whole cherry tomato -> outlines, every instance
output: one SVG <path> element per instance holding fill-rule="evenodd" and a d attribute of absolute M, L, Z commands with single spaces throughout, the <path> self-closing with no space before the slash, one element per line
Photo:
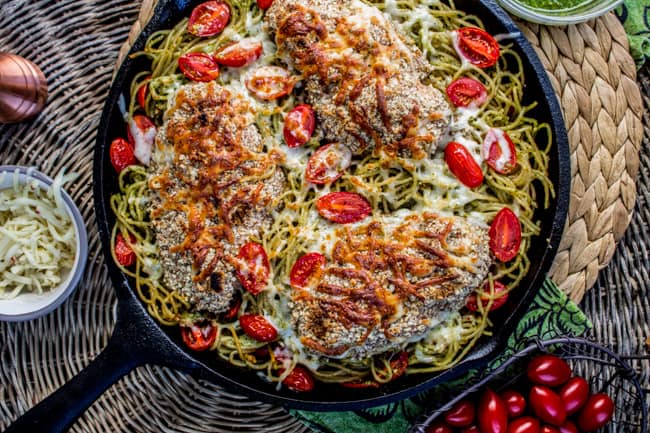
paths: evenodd
<path fill-rule="evenodd" d="M 309 371 L 305 368 L 297 364 L 294 368 L 282 382 L 289 389 L 296 392 L 308 392 L 313 390 L 315 385 L 314 379 Z"/>
<path fill-rule="evenodd" d="M 586 433 L 595 431 L 607 424 L 612 418 L 614 411 L 614 404 L 611 398 L 605 394 L 599 393 L 591 395 L 579 413 L 578 418 L 578 426 L 581 431 Z"/>
<path fill-rule="evenodd" d="M 292 287 L 299 288 L 303 288 L 308 287 L 313 280 L 318 278 L 326 262 L 325 256 L 319 253 L 313 252 L 304 255 L 297 259 L 290 272 L 290 283 Z"/>
<path fill-rule="evenodd" d="M 508 426 L 507 433 L 540 433 L 540 423 L 538 419 L 531 416 L 524 416 L 510 421 Z"/>
<path fill-rule="evenodd" d="M 486 282 L 482 288 L 482 293 L 480 297 L 483 308 L 486 308 L 493 297 L 489 312 L 495 310 L 506 304 L 508 298 L 507 287 L 499 281 L 494 281 L 492 290 L 491 291 L 489 282 Z M 477 300 L 478 296 L 476 292 L 474 292 L 467 297 L 465 305 L 469 310 L 474 312 L 478 311 L 478 302 Z M 488 294 L 489 291 L 492 295 Z"/>
<path fill-rule="evenodd" d="M 482 433 L 476 425 L 472 425 L 461 430 L 461 433 Z"/>
<path fill-rule="evenodd" d="M 230 18 L 230 9 L 226 3 L 219 1 L 207 1 L 200 4 L 193 9 L 190 16 L 187 29 L 189 33 L 199 37 L 208 37 L 221 33 L 228 23 Z"/>
<path fill-rule="evenodd" d="M 300 104 L 292 109 L 285 118 L 284 122 L 283 133 L 285 141 L 290 148 L 297 147 L 304 145 L 312 137 L 315 127 L 315 113 L 311 106 L 306 104 Z"/>
<path fill-rule="evenodd" d="M 482 155 L 486 162 L 492 169 L 501 174 L 509 174 L 515 169 L 517 162 L 515 146 L 507 132 L 497 128 L 492 128 L 487 133 L 482 146 Z"/>
<path fill-rule="evenodd" d="M 447 145 L 444 152 L 444 159 L 449 169 L 461 183 L 470 188 L 477 188 L 483 181 L 483 174 L 481 168 L 467 148 L 463 145 L 457 142 L 451 141 Z"/>
<path fill-rule="evenodd" d="M 564 425 L 558 426 L 559 433 L 580 433 L 579 429 L 577 427 L 572 421 L 568 420 L 563 424 Z"/>
<path fill-rule="evenodd" d="M 543 421 L 549 424 L 556 426 L 562 425 L 566 419 L 566 411 L 564 407 L 564 404 L 559 396 L 554 391 L 549 388 L 544 386 L 536 385 L 531 388 L 529 396 L 529 403 L 533 413 Z"/>
<path fill-rule="evenodd" d="M 237 258 L 237 264 L 236 275 L 244 288 L 253 295 L 257 295 L 267 286 L 270 272 L 270 268 L 267 255 L 262 245 L 254 242 L 248 242 L 240 248 Z"/>
<path fill-rule="evenodd" d="M 556 356 L 549 354 L 543 354 L 532 359 L 527 366 L 527 375 L 530 381 L 536 384 L 554 387 L 564 384 L 571 376 L 571 369 L 567 362 Z"/>
<path fill-rule="evenodd" d="M 273 2 L 273 0 L 257 0 L 257 4 L 260 9 L 264 10 L 269 9 Z"/>
<path fill-rule="evenodd" d="M 522 394 L 514 390 L 504 390 L 500 395 L 506 406 L 509 417 L 514 418 L 521 416 L 524 412 L 526 408 L 526 400 Z"/>
<path fill-rule="evenodd" d="M 119 264 L 125 267 L 132 266 L 134 263 L 135 265 L 136 257 L 135 253 L 131 247 L 125 240 L 121 232 L 118 232 L 116 237 L 115 244 L 115 256 Z M 129 243 L 134 245 L 137 239 L 131 234 L 129 234 Z"/>
<path fill-rule="evenodd" d="M 263 100 L 273 100 L 291 93 L 296 82 L 287 69 L 277 66 L 263 66 L 256 69 L 249 74 L 245 80 L 245 84 L 248 90 L 256 97 Z"/>
<path fill-rule="evenodd" d="M 555 427 L 547 425 L 543 425 L 540 431 L 540 433 L 560 433 L 560 431 Z"/>
<path fill-rule="evenodd" d="M 425 433 L 453 433 L 453 431 L 451 427 L 446 424 L 442 421 L 434 421 L 434 423 L 433 423 L 426 428 Z"/>
<path fill-rule="evenodd" d="M 308 182 L 316 184 L 330 184 L 340 178 L 350 165 L 352 156 L 351 152 L 348 147 L 340 143 L 332 143 L 321 146 L 309 158 L 305 172 L 305 178 Z"/>
<path fill-rule="evenodd" d="M 263 316 L 256 314 L 244 314 L 239 317 L 239 323 L 245 333 L 252 338 L 261 342 L 269 342 L 275 340 L 278 335 L 277 331 L 271 323 L 266 320 Z"/>
<path fill-rule="evenodd" d="M 487 91 L 484 85 L 479 81 L 469 77 L 462 77 L 455 80 L 446 88 L 446 92 L 449 98 L 456 107 L 481 107 L 487 100 Z"/>
<path fill-rule="evenodd" d="M 455 31 L 455 36 L 457 39 L 455 44 L 458 54 L 474 65 L 480 68 L 486 68 L 494 65 L 497 61 L 500 54 L 500 49 L 496 40 L 485 31 L 479 28 L 471 27 L 464 27 Z"/>
<path fill-rule="evenodd" d="M 487 388 L 480 397 L 477 413 L 478 419 L 478 426 L 481 433 L 505 433 L 507 428 L 508 415 L 506 405 L 496 393 L 489 388 Z"/>
<path fill-rule="evenodd" d="M 497 213 L 489 229 L 489 245 L 492 252 L 496 258 L 503 262 L 507 262 L 515 258 L 519 251 L 521 243 L 521 226 L 518 218 L 516 214 L 505 206 L 502 210 Z"/>
<path fill-rule="evenodd" d="M 588 383 L 583 377 L 573 377 L 566 382 L 560 390 L 559 394 L 564 403 L 567 415 L 572 415 L 582 408 L 589 396 L 590 388 Z"/>
<path fill-rule="evenodd" d="M 357 222 L 362 220 L 372 213 L 372 209 L 370 203 L 362 196 L 356 193 L 350 192 L 332 192 L 318 198 L 316 202 L 316 207 L 320 215 L 324 218 L 334 223 L 343 224 Z"/>
<path fill-rule="evenodd" d="M 261 55 L 263 51 L 262 43 L 258 40 L 253 38 L 245 38 L 238 41 L 230 43 L 222 47 L 213 54 L 215 60 L 222 65 L 232 67 L 242 67 L 248 65 L 258 59 Z"/>
<path fill-rule="evenodd" d="M 129 142 L 122 138 L 116 138 L 111 143 L 109 149 L 109 154 L 110 160 L 115 170 L 119 173 L 128 166 L 137 164 L 137 160 L 134 154 L 134 150 Z"/>
<path fill-rule="evenodd" d="M 206 53 L 198 52 L 192 52 L 182 55 L 178 60 L 178 65 L 184 76 L 193 81 L 200 82 L 208 82 L 216 79 L 219 75 L 219 66 L 214 57 Z"/>
<path fill-rule="evenodd" d="M 148 94 L 149 86 L 149 81 L 152 77 L 149 75 L 145 77 L 145 81 L 140 85 L 136 94 L 136 99 L 139 105 L 144 109 L 146 104 L 146 99 Z"/>
<path fill-rule="evenodd" d="M 474 422 L 475 416 L 475 407 L 474 403 L 468 400 L 461 400 L 452 406 L 452 408 L 447 411 L 444 416 L 445 420 L 450 426 L 457 427 L 465 427 L 469 426 Z"/>
<path fill-rule="evenodd" d="M 210 348 L 215 341 L 218 333 L 218 328 L 214 326 L 209 322 L 204 322 L 202 323 L 194 323 L 188 326 L 181 325 L 180 329 L 183 342 L 191 349 L 195 351 L 204 351 Z"/>

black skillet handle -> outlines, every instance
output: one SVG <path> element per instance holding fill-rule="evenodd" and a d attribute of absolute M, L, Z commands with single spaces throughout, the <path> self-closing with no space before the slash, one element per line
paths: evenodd
<path fill-rule="evenodd" d="M 148 332 L 147 325 L 140 318 L 143 313 L 139 311 L 124 311 L 133 309 L 132 305 L 124 303 L 120 307 L 114 332 L 105 349 L 84 369 L 60 388 L 17 419 L 4 433 L 62 433 L 67 431 L 79 416 L 105 391 L 114 383 L 138 366 L 147 363 L 174 365 L 173 356 L 169 356 L 169 348 L 158 340 L 158 345 L 152 344 L 152 335 Z"/>

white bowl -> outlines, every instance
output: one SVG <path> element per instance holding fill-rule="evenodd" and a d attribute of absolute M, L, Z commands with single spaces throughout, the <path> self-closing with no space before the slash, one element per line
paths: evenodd
<path fill-rule="evenodd" d="M 537 8 L 525 3 L 520 0 L 496 0 L 500 5 L 510 13 L 531 22 L 547 25 L 565 25 L 581 23 L 598 17 L 608 12 L 621 4 L 624 0 L 586 0 L 580 4 L 574 7 L 563 9 L 553 9 Z"/>
<path fill-rule="evenodd" d="M 66 192 L 62 190 L 62 195 L 69 216 L 75 229 L 76 245 L 76 252 L 73 266 L 59 286 L 41 294 L 29 293 L 22 293 L 12 299 L 0 300 L 0 321 L 22 321 L 31 320 L 49 313 L 62 304 L 69 295 L 74 291 L 80 280 L 86 264 L 88 252 L 88 245 L 86 228 L 79 210 L 74 202 Z M 52 179 L 32 168 L 17 166 L 6 165 L 0 167 L 0 174 L 7 173 L 0 182 L 0 191 L 12 187 L 14 178 L 13 174 L 18 170 L 19 182 L 24 183 L 35 179 L 42 189 L 46 189 L 53 183 Z"/>

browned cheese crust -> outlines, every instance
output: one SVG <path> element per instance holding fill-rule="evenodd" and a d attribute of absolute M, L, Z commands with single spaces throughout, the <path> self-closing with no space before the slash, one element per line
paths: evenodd
<path fill-rule="evenodd" d="M 261 137 L 253 122 L 253 109 L 243 97 L 212 82 L 186 85 L 180 88 L 156 139 L 149 183 L 154 199 L 154 205 L 151 213 L 162 267 L 164 283 L 171 289 L 179 291 L 198 310 L 218 313 L 227 309 L 235 293 L 241 286 L 234 272 L 238 264 L 236 258 L 240 247 L 247 242 L 261 238 L 261 233 L 272 225 L 270 211 L 279 205 L 278 200 L 285 187 L 285 177 L 276 164 L 282 156 L 273 152 L 263 153 Z"/>
<path fill-rule="evenodd" d="M 432 86 L 422 83 L 428 74 L 429 66 L 419 49 L 407 41 L 384 16 L 374 7 L 350 0 L 275 0 L 265 16 L 268 30 L 278 46 L 278 55 L 301 73 L 305 80 L 307 96 L 317 115 L 320 132 L 326 140 L 342 142 L 357 154 L 368 148 L 375 148 L 388 157 L 402 156 L 419 159 L 432 155 L 440 138 L 448 126 L 449 107 L 443 94 Z"/>
<path fill-rule="evenodd" d="M 302 343 L 313 351 L 329 357 L 364 358 L 371 355 L 399 348 L 408 342 L 419 338 L 444 319 L 444 312 L 458 311 L 463 305 L 465 298 L 483 282 L 487 275 L 491 260 L 486 229 L 457 217 L 443 217 L 430 213 L 408 213 L 404 218 L 388 223 L 386 219 L 337 229 L 332 251 L 323 251 L 328 258 L 328 263 L 320 274 L 304 289 L 295 289 L 292 304 L 292 321 Z"/>

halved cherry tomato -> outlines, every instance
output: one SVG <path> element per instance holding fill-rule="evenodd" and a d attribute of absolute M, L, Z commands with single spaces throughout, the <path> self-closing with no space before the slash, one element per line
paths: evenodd
<path fill-rule="evenodd" d="M 303 288 L 308 287 L 311 282 L 319 276 L 326 262 L 326 257 L 319 253 L 313 252 L 304 255 L 297 259 L 290 272 L 290 283 L 292 287 L 299 288 Z"/>
<path fill-rule="evenodd" d="M 311 138 L 315 128 L 315 114 L 311 106 L 306 104 L 300 104 L 292 109 L 285 118 L 283 130 L 284 140 L 290 148 L 302 146 Z"/>
<path fill-rule="evenodd" d="M 232 301 L 230 306 L 227 311 L 223 313 L 220 315 L 220 319 L 224 321 L 228 321 L 232 320 L 236 318 L 238 313 L 241 306 L 242 301 L 241 297 L 239 297 Z"/>
<path fill-rule="evenodd" d="M 495 217 L 489 229 L 489 246 L 496 258 L 503 262 L 511 261 L 518 254 L 521 243 L 521 228 L 519 220 L 515 213 L 508 208 L 503 208 Z"/>
<path fill-rule="evenodd" d="M 185 326 L 181 325 L 180 329 L 183 342 L 191 349 L 195 351 L 204 351 L 210 348 L 215 341 L 218 333 L 218 328 L 208 322 L 199 324 L 195 323 L 190 326 Z"/>
<path fill-rule="evenodd" d="M 468 187 L 473 188 L 478 187 L 483 181 L 483 174 L 481 168 L 477 163 L 472 155 L 465 146 L 457 142 L 452 141 L 447 144 L 444 153 L 445 160 L 450 170 L 458 179 L 462 183 Z"/>
<path fill-rule="evenodd" d="M 444 418 L 448 425 L 455 427 L 466 427 L 471 425 L 474 421 L 476 412 L 474 403 L 468 400 L 461 400 L 455 404 L 444 414 Z"/>
<path fill-rule="evenodd" d="M 213 36 L 223 31 L 230 19 L 230 9 L 226 3 L 219 1 L 207 1 L 200 4 L 193 9 L 190 16 L 187 29 L 189 33 L 199 37 L 206 37 Z"/>
<path fill-rule="evenodd" d="M 533 413 L 544 422 L 556 426 L 562 425 L 566 419 L 566 411 L 564 407 L 564 404 L 559 396 L 552 390 L 545 386 L 536 385 L 531 388 L 529 395 L 529 402 Z"/>
<path fill-rule="evenodd" d="M 179 67 L 184 76 L 193 81 L 200 82 L 208 82 L 216 79 L 219 75 L 219 66 L 214 57 L 206 53 L 197 52 L 193 52 L 182 55 L 178 60 Z"/>
<path fill-rule="evenodd" d="M 575 424 L 571 421 L 567 420 L 563 425 L 559 426 L 558 427 L 559 433 L 580 433 L 580 432 Z"/>
<path fill-rule="evenodd" d="M 273 0 L 257 0 L 257 4 L 260 9 L 264 10 L 269 9 L 273 2 Z"/>
<path fill-rule="evenodd" d="M 236 274 L 244 289 L 254 295 L 259 294 L 267 285 L 270 272 L 270 268 L 267 255 L 262 245 L 254 242 L 248 242 L 239 249 Z"/>
<path fill-rule="evenodd" d="M 581 431 L 586 433 L 596 431 L 608 423 L 612 418 L 614 410 L 614 404 L 611 398 L 607 394 L 598 393 L 590 396 L 580 412 L 578 418 L 578 426 Z"/>
<path fill-rule="evenodd" d="M 549 354 L 544 354 L 534 357 L 529 363 L 527 367 L 527 375 L 530 381 L 536 384 L 545 385 L 551 387 L 555 387 L 564 384 L 571 376 L 572 370 L 566 361 L 556 356 Z"/>
<path fill-rule="evenodd" d="M 115 255 L 117 260 L 119 264 L 125 267 L 131 266 L 135 263 L 136 259 L 135 253 L 131 247 L 125 240 L 121 232 L 118 232 L 116 237 L 115 244 Z M 129 234 L 129 243 L 131 244 L 135 244 L 136 240 L 132 234 Z"/>
<path fill-rule="evenodd" d="M 266 320 L 263 316 L 256 314 L 244 314 L 239 317 L 239 323 L 245 333 L 252 338 L 261 342 L 269 342 L 275 340 L 278 335 L 277 331 L 271 323 Z"/>
<path fill-rule="evenodd" d="M 453 433 L 453 431 L 451 427 L 447 425 L 442 421 L 435 421 L 434 423 L 430 425 L 426 428 L 425 433 Z"/>
<path fill-rule="evenodd" d="M 364 380 L 366 381 L 361 381 L 345 382 L 341 383 L 341 386 L 352 389 L 379 388 L 379 383 L 373 380 Z"/>
<path fill-rule="evenodd" d="M 294 368 L 282 382 L 289 389 L 296 392 L 308 392 L 313 390 L 315 385 L 314 379 L 309 371 L 305 368 L 297 364 Z"/>
<path fill-rule="evenodd" d="M 487 292 L 491 290 L 489 282 L 486 282 L 482 288 L 481 301 L 483 308 L 486 308 L 493 297 L 490 307 L 490 312 L 504 306 L 508 298 L 508 293 L 503 293 L 508 289 L 505 285 L 498 281 L 493 281 L 493 288 L 490 296 Z M 475 292 L 467 297 L 465 305 L 469 310 L 474 312 L 478 311 L 477 293 Z"/>
<path fill-rule="evenodd" d="M 408 367 L 408 358 L 409 356 L 407 351 L 401 351 L 397 356 L 390 360 L 390 364 L 392 372 L 391 380 L 394 380 L 402 376 L 406 371 Z"/>
<path fill-rule="evenodd" d="M 539 420 L 531 416 L 526 416 L 512 420 L 508 425 L 507 433 L 540 433 L 540 424 Z"/>
<path fill-rule="evenodd" d="M 139 161 L 146 165 L 149 164 L 154 142 L 157 132 L 157 128 L 151 119 L 145 115 L 137 114 L 128 122 L 127 134 L 128 140 L 133 146 L 134 154 L 138 161 Z"/>
<path fill-rule="evenodd" d="M 478 80 L 468 77 L 461 77 L 451 83 L 446 89 L 446 93 L 454 105 L 458 107 L 481 107 L 487 100 L 487 91 L 484 85 Z"/>
<path fill-rule="evenodd" d="M 233 42 L 224 46 L 214 53 L 214 57 L 217 62 L 222 65 L 232 67 L 242 67 L 248 65 L 259 58 L 262 53 L 263 49 L 262 43 L 258 40 L 253 38 L 245 38 L 239 41 Z"/>
<path fill-rule="evenodd" d="M 483 393 L 480 398 L 477 411 L 478 421 L 478 426 L 481 433 L 506 433 L 508 417 L 506 405 L 496 393 L 490 389 L 488 387 Z"/>
<path fill-rule="evenodd" d="M 331 143 L 320 147 L 311 155 L 308 161 L 305 173 L 305 178 L 308 182 L 316 184 L 331 184 L 344 174 L 351 163 L 352 154 L 348 147 L 340 143 Z"/>
<path fill-rule="evenodd" d="M 131 144 L 122 138 L 116 138 L 110 143 L 109 152 L 110 160 L 115 170 L 119 173 L 128 166 L 137 164 L 137 160 L 134 154 Z"/>
<path fill-rule="evenodd" d="M 526 401 L 523 395 L 517 391 L 511 390 L 504 390 L 500 395 L 501 399 L 503 400 L 506 405 L 509 417 L 514 418 L 521 416 L 524 412 L 526 408 Z"/>
<path fill-rule="evenodd" d="M 263 66 L 256 69 L 246 78 L 245 83 L 248 90 L 259 99 L 266 100 L 273 100 L 279 98 L 288 94 L 292 91 L 296 81 L 287 69 L 277 66 Z"/>
<path fill-rule="evenodd" d="M 149 85 L 149 81 L 152 77 L 149 75 L 145 77 L 145 81 L 140 85 L 136 94 L 136 99 L 140 107 L 145 108 L 146 100 L 147 94 L 148 96 Z"/>
<path fill-rule="evenodd" d="M 370 203 L 362 196 L 356 193 L 350 192 L 332 192 L 318 198 L 316 202 L 316 207 L 320 215 L 324 218 L 334 223 L 343 224 L 357 222 L 362 220 L 366 217 L 371 214 L 372 210 Z"/>
<path fill-rule="evenodd" d="M 456 46 L 458 54 L 463 57 L 472 64 L 480 68 L 486 68 L 492 66 L 496 63 L 500 53 L 500 49 L 498 43 L 492 36 L 482 29 L 473 27 L 465 27 L 456 30 L 455 35 L 457 39 Z"/>
<path fill-rule="evenodd" d="M 564 403 L 567 415 L 572 415 L 582 408 L 589 396 L 590 388 L 589 384 L 583 377 L 573 377 L 565 383 L 559 392 L 559 394 Z"/>
<path fill-rule="evenodd" d="M 482 155 L 488 165 L 497 172 L 501 174 L 506 174 L 510 173 L 515 169 L 517 162 L 515 146 L 506 131 L 496 128 L 492 128 L 487 133 L 482 146 Z"/>

